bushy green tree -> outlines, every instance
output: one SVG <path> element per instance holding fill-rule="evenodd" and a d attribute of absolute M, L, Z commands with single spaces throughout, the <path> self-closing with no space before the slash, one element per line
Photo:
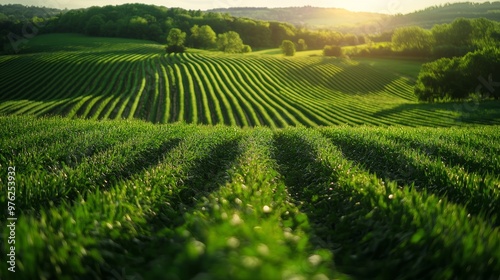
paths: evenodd
<path fill-rule="evenodd" d="M 288 40 L 283 40 L 281 45 L 280 47 L 282 51 L 285 56 L 294 56 L 296 51 L 295 46 L 295 45 L 292 41 Z"/>
<path fill-rule="evenodd" d="M 448 99 L 459 100 L 468 98 L 472 94 L 479 94 L 485 97 L 500 99 L 500 68 L 497 67 L 500 65 L 500 50 L 496 48 L 486 48 L 484 49 L 469 53 L 463 57 L 446 58 L 442 58 L 430 63 L 423 64 L 415 86 L 414 91 L 419 100 L 432 102 L 438 100 L 444 100 Z"/>
<path fill-rule="evenodd" d="M 330 46 L 325 46 L 323 50 L 323 55 L 326 56 L 333 56 L 338 57 L 342 56 L 343 52 L 341 47 L 340 46 L 332 45 L 328 45 Z"/>
<path fill-rule="evenodd" d="M 413 91 L 420 101 L 426 101 L 431 102 L 440 100 L 451 99 L 457 95 L 458 91 L 463 91 L 461 81 L 463 81 L 464 77 L 463 73 L 460 68 L 460 58 L 442 58 L 433 62 L 427 63 L 422 65 L 421 70 L 419 74 Z"/>
<path fill-rule="evenodd" d="M 238 33 L 233 31 L 231 31 L 218 35 L 217 42 L 218 49 L 224 52 L 229 53 L 241 53 L 243 50 L 244 46 L 243 42 Z"/>
<path fill-rule="evenodd" d="M 136 17 L 132 17 L 129 21 L 128 30 L 129 37 L 144 39 L 147 39 L 146 34 L 147 36 L 148 30 L 149 32 L 148 22 L 145 18 L 138 16 L 134 16 Z"/>
<path fill-rule="evenodd" d="M 304 51 L 308 49 L 308 47 L 305 40 L 303 39 L 299 39 L 297 45 L 297 51 Z"/>
<path fill-rule="evenodd" d="M 191 29 L 191 34 L 190 38 L 192 43 L 194 47 L 201 48 L 205 49 L 214 47 L 216 43 L 217 35 L 209 25 L 204 25 L 200 27 L 198 25 L 194 25 Z"/>
<path fill-rule="evenodd" d="M 104 16 L 102 15 L 93 15 L 88 21 L 85 27 L 85 33 L 91 36 L 99 36 L 101 32 L 101 26 L 103 26 L 105 25 Z"/>
<path fill-rule="evenodd" d="M 247 45 L 244 45 L 242 51 L 244 53 L 248 53 L 252 52 L 252 50 L 251 46 Z"/>
<path fill-rule="evenodd" d="M 419 55 L 423 55 L 430 54 L 434 43 L 434 37 L 431 31 L 423 29 L 424 28 L 413 26 L 408 27 L 404 27 L 396 29 L 392 37 L 392 42 L 395 50 L 404 52 L 408 54 Z"/>
<path fill-rule="evenodd" d="M 172 28 L 169 33 L 169 34 L 167 38 L 167 49 L 166 49 L 168 53 L 181 53 L 185 51 L 185 47 L 184 45 L 186 38 L 186 33 L 177 28 Z"/>

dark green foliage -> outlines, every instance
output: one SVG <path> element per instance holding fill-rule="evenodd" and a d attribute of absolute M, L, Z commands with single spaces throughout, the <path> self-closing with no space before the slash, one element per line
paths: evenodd
<path fill-rule="evenodd" d="M 251 46 L 247 45 L 244 45 L 242 51 L 242 53 L 248 53 L 252 52 L 252 50 Z"/>
<path fill-rule="evenodd" d="M 183 46 L 185 42 L 186 38 L 186 33 L 177 28 L 172 28 L 169 32 L 169 34 L 167 38 L 167 41 L 168 45 L 177 46 Z"/>
<path fill-rule="evenodd" d="M 218 49 L 224 52 L 229 53 L 242 53 L 244 48 L 244 46 L 243 42 L 238 33 L 237 33 L 233 31 L 229 31 L 229 32 L 223 34 L 219 34 L 217 38 L 217 43 Z"/>
<path fill-rule="evenodd" d="M 330 56 L 339 57 L 343 55 L 342 47 L 333 45 L 335 46 L 325 46 L 323 50 L 323 55 L 326 56 Z"/>
<path fill-rule="evenodd" d="M 305 40 L 303 39 L 299 39 L 297 43 L 297 51 L 304 51 L 308 49 L 308 47 Z"/>
<path fill-rule="evenodd" d="M 72 118 L 107 119 L 142 119 L 154 123 L 173 123 L 177 122 L 200 123 L 209 125 L 222 124 L 249 127 L 266 125 L 272 127 L 333 125 L 344 124 L 432 126 L 464 126 L 472 124 L 500 124 L 499 103 L 490 101 L 473 104 L 473 111 L 468 107 L 461 111 L 457 106 L 468 106 L 472 104 L 418 104 L 412 88 L 422 64 L 419 60 L 387 59 L 335 59 L 324 57 L 298 57 L 291 59 L 279 56 L 251 55 L 225 55 L 221 53 L 204 51 L 188 51 L 182 54 L 165 54 L 165 46 L 149 41 L 112 38 L 100 38 L 71 34 L 52 34 L 37 36 L 31 40 L 24 51 L 30 55 L 0 56 L 0 87 L 5 94 L 0 94 L 0 114 L 37 115 L 58 115 Z M 75 56 L 82 63 L 74 63 Z M 32 71 L 25 71 L 27 66 Z"/>
<path fill-rule="evenodd" d="M 183 53 L 186 49 L 184 45 L 186 38 L 186 33 L 177 28 L 172 28 L 169 33 L 168 37 L 167 38 L 167 44 L 168 42 L 166 49 L 167 53 Z"/>
<path fill-rule="evenodd" d="M 215 47 L 216 43 L 217 36 L 216 34 L 210 26 L 206 25 L 204 25 L 200 27 L 198 25 L 194 25 L 191 29 L 191 34 L 190 38 L 192 46 L 198 48 L 207 49 Z"/>
<path fill-rule="evenodd" d="M 485 48 L 485 49 L 469 53 L 463 57 L 455 57 L 451 59 L 443 58 L 423 65 L 415 87 L 415 93 L 421 101 L 432 101 L 452 99 L 455 100 L 464 100 L 474 93 L 477 97 L 484 98 L 493 98 L 498 99 L 500 96 L 495 88 L 500 86 L 500 83 L 496 81 L 500 78 L 500 50 L 496 48 Z"/>
<path fill-rule="evenodd" d="M 294 56 L 296 51 L 295 46 L 295 45 L 292 41 L 288 40 L 283 40 L 281 45 L 280 47 L 282 51 L 282 53 L 286 56 Z"/>
<path fill-rule="evenodd" d="M 165 50 L 166 50 L 166 52 L 170 54 L 171 53 L 184 53 L 186 51 L 186 47 L 184 46 L 172 45 L 168 45 Z"/>
<path fill-rule="evenodd" d="M 474 51 L 472 47 L 463 46 L 447 45 L 438 45 L 433 48 L 432 52 L 432 56 L 438 58 L 448 58 L 459 57 L 463 56 L 472 51 Z"/>
<path fill-rule="evenodd" d="M 85 33 L 91 36 L 96 36 L 100 34 L 101 32 L 101 28 L 102 26 L 107 27 L 111 27 L 106 25 L 105 24 L 103 15 L 93 15 L 87 23 L 85 29 Z"/>
<path fill-rule="evenodd" d="M 431 32 L 423 29 L 419 27 L 403 27 L 395 30 L 392 39 L 392 43 L 395 50 L 400 51 L 405 55 L 424 56 L 430 55 L 432 47 L 434 44 L 434 38 Z"/>

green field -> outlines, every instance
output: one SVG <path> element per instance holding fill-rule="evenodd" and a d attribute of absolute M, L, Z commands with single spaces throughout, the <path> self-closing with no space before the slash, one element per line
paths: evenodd
<path fill-rule="evenodd" d="M 225 55 L 217 52 L 195 51 L 177 55 L 166 55 L 162 46 L 151 42 L 124 39 L 90 38 L 79 35 L 54 34 L 38 36 L 31 40 L 22 55 L 0 56 L 0 87 L 2 91 L 0 98 L 0 114 L 11 115 L 28 114 L 37 116 L 56 115 L 94 119 L 142 119 L 157 123 L 181 122 L 203 124 L 222 124 L 249 127 L 259 126 L 280 127 L 301 125 L 308 126 L 323 126 L 343 124 L 358 125 L 452 126 L 474 124 L 500 124 L 499 103 L 468 104 L 448 103 L 430 105 L 418 103 L 413 93 L 413 84 L 420 68 L 420 62 L 400 60 L 347 60 L 332 58 L 301 56 L 294 58 L 286 58 L 275 54 L 267 55 L 265 51 L 251 55 Z"/>
<path fill-rule="evenodd" d="M 417 102 L 412 87 L 423 61 L 412 60 L 323 58 L 318 51 L 309 51 L 287 59 L 273 48 L 239 56 L 190 48 L 186 54 L 166 55 L 163 46 L 153 42 L 124 39 L 94 38 L 71 34 L 36 35 L 18 55 L 0 56 L 0 188 L 2 255 L 11 253 L 9 218 L 15 217 L 15 275 L 8 271 L 9 262 L 0 261 L 0 279 L 314 279 L 500 279 L 500 103 L 496 101 L 427 104 Z"/>
<path fill-rule="evenodd" d="M 500 273 L 500 177 L 500 132 L 495 125 L 470 128 L 408 128 L 342 127 L 273 129 L 265 128 L 242 129 L 235 127 L 176 124 L 158 125 L 137 121 L 95 121 L 54 118 L 42 119 L 26 116 L 0 117 L 0 184 L 6 186 L 8 166 L 15 166 L 16 200 L 15 212 L 18 218 L 16 230 L 17 279 L 93 278 L 120 279 L 140 276 L 144 279 L 348 279 L 366 278 L 403 279 L 412 278 L 453 279 L 467 274 L 467 279 L 495 279 Z M 5 275 L 7 263 L 1 262 L 1 275 Z M 1 192 L 0 199 L 5 206 L 6 192 Z M 2 221 L 8 214 L 2 211 Z"/>

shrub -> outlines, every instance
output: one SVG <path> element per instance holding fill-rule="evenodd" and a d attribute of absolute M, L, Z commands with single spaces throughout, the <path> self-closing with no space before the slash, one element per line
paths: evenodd
<path fill-rule="evenodd" d="M 292 41 L 288 40 L 283 40 L 281 45 L 280 48 L 281 48 L 284 55 L 289 56 L 294 56 L 295 52 L 296 52 L 295 45 Z"/>
<path fill-rule="evenodd" d="M 433 101 L 450 99 L 457 100 L 462 100 L 468 98 L 474 93 L 485 98 L 493 97 L 499 99 L 500 95 L 494 87 L 500 87 L 500 71 L 498 67 L 500 64 L 500 50 L 494 48 L 490 48 L 468 53 L 465 57 L 442 58 L 430 63 L 423 64 L 413 91 L 420 101 Z"/>
<path fill-rule="evenodd" d="M 244 53 L 248 53 L 252 52 L 252 50 L 251 46 L 247 45 L 244 45 L 242 49 L 243 54 Z"/>
<path fill-rule="evenodd" d="M 325 46 L 324 50 L 323 51 L 324 56 L 332 56 L 339 57 L 343 54 L 342 49 L 340 46 L 331 45 L 329 46 Z"/>

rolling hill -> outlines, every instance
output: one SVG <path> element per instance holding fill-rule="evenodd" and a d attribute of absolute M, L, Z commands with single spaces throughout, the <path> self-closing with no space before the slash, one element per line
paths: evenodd
<path fill-rule="evenodd" d="M 162 46 L 153 42 L 125 39 L 93 38 L 80 35 L 54 34 L 38 36 L 32 40 L 24 55 L 0 56 L 0 85 L 2 92 L 0 99 L 0 114 L 56 115 L 97 119 L 142 119 L 157 123 L 169 123 L 181 121 L 189 123 L 281 127 L 301 125 L 314 126 L 342 124 L 361 125 L 449 126 L 475 124 L 499 124 L 498 103 L 467 104 L 457 103 L 429 104 L 419 104 L 413 94 L 413 83 L 422 62 L 395 60 L 349 60 L 319 57 L 306 57 L 288 58 L 272 55 L 226 55 L 221 53 L 194 50 L 185 54 L 166 55 Z"/>
<path fill-rule="evenodd" d="M 2 249 L 8 260 L 0 262 L 0 279 L 271 279 L 496 279 L 500 273 L 500 102 L 417 103 L 412 86 L 423 61 L 396 59 L 341 59 L 320 57 L 315 50 L 288 59 L 273 49 L 242 55 L 192 49 L 183 54 L 165 54 L 164 46 L 152 41 L 110 38 L 96 38 L 73 34 L 50 34 L 32 37 L 21 54 L 0 56 L 0 203 Z"/>
<path fill-rule="evenodd" d="M 342 32 L 365 33 L 390 31 L 397 27 L 408 26 L 419 26 L 425 28 L 431 28 L 434 24 L 450 23 L 455 19 L 460 17 L 469 18 L 485 18 L 497 21 L 500 21 L 500 2 L 473 3 L 469 2 L 455 3 L 429 7 L 425 9 L 405 14 L 389 15 L 385 14 L 353 12 L 343 9 L 308 7 L 272 8 L 238 8 L 216 9 L 210 11 L 227 13 L 233 16 L 264 20 L 288 22 L 300 26 L 305 26 L 309 28 L 328 28 L 337 30 Z"/>
<path fill-rule="evenodd" d="M 363 12 L 354 12 L 338 8 L 324 8 L 305 6 L 307 7 L 268 8 L 225 8 L 208 10 L 212 12 L 227 13 L 235 17 L 239 17 L 270 21 L 278 21 L 290 23 L 300 26 L 315 28 L 329 28 L 342 25 L 352 25 L 361 24 L 367 22 L 378 21 L 389 16 L 384 14 Z"/>

